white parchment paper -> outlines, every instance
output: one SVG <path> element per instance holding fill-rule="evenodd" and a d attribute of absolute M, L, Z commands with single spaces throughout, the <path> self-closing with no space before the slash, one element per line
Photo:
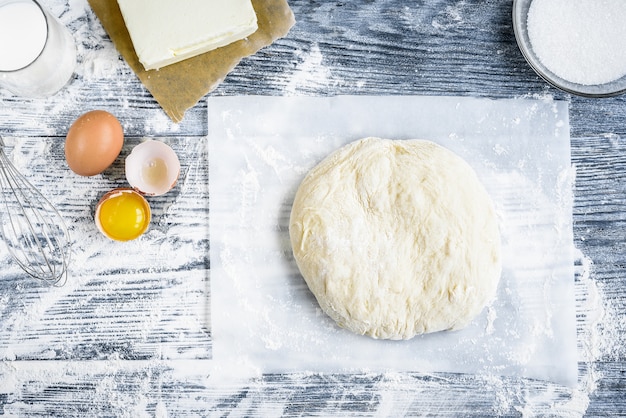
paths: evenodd
<path fill-rule="evenodd" d="M 572 170 L 570 160 L 568 108 L 566 102 L 528 99 L 494 100 L 462 97 L 379 97 L 361 96 L 319 97 L 212 97 L 208 99 L 211 292 L 213 359 L 226 373 L 326 372 L 376 372 L 397 371 L 490 374 L 542 379 L 575 386 L 577 375 L 577 353 L 574 296 L 572 218 Z M 468 327 L 460 331 L 429 334 L 406 341 L 383 341 L 355 335 L 338 327 L 320 309 L 300 275 L 291 252 L 287 226 L 293 197 L 306 172 L 332 151 L 345 144 L 369 135 L 395 139 L 427 138 L 451 149 L 472 164 L 492 197 L 500 219 L 503 247 L 503 272 L 496 300 Z"/>

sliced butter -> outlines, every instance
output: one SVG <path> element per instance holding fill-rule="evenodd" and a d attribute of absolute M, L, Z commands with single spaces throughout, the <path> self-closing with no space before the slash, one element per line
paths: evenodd
<path fill-rule="evenodd" d="M 257 18 L 251 0 L 117 0 L 138 58 L 146 70 L 157 69 L 232 43 L 248 36 L 257 30 Z"/>

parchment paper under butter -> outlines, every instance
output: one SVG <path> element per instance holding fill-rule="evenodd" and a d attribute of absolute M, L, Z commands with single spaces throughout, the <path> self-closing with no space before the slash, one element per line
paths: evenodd
<path fill-rule="evenodd" d="M 349 97 L 212 97 L 208 99 L 210 244 L 213 359 L 227 374 L 247 368 L 247 372 L 375 372 L 396 371 L 488 374 L 543 379 L 571 386 L 577 382 L 577 348 L 575 313 L 572 211 L 573 170 L 571 166 L 568 110 L 566 102 L 528 99 L 495 100 L 454 97 Z M 358 336 L 337 327 L 321 310 L 298 271 L 291 250 L 287 226 L 294 194 L 306 172 L 332 151 L 349 142 L 367 136 L 401 139 L 419 138 L 433 140 L 453 150 L 472 165 L 494 200 L 500 221 L 503 247 L 503 272 L 496 300 L 468 327 L 460 331 L 429 334 L 406 341 L 384 341 Z"/>
<path fill-rule="evenodd" d="M 116 0 L 87 0 L 120 53 L 145 86 L 172 120 L 177 123 L 183 120 L 186 110 L 192 107 L 203 97 L 218 86 L 242 58 L 252 55 L 264 47 L 269 45 L 277 39 L 285 36 L 295 22 L 293 13 L 285 0 L 251 0 L 257 15 L 258 28 L 255 33 L 244 39 L 195 57 L 155 70 L 146 71 L 136 56 L 133 45 Z"/>

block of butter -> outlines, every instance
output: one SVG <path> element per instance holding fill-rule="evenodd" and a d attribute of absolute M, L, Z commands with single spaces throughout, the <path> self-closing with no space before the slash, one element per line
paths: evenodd
<path fill-rule="evenodd" d="M 232 43 L 254 33 L 257 29 L 257 16 L 250 0 L 117 0 L 125 23 L 139 60 L 146 70 L 157 69 Z"/>

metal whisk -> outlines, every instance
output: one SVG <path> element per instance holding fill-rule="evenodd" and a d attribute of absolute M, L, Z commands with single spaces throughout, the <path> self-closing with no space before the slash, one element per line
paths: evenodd
<path fill-rule="evenodd" d="M 0 201 L 0 232 L 3 237 L 9 252 L 20 267 L 32 277 L 42 280 L 51 285 L 58 286 L 64 285 L 67 279 L 70 248 L 69 232 L 62 217 L 57 210 L 14 166 L 8 158 L 4 151 L 5 144 L 0 136 L 0 190 L 2 197 Z"/>

